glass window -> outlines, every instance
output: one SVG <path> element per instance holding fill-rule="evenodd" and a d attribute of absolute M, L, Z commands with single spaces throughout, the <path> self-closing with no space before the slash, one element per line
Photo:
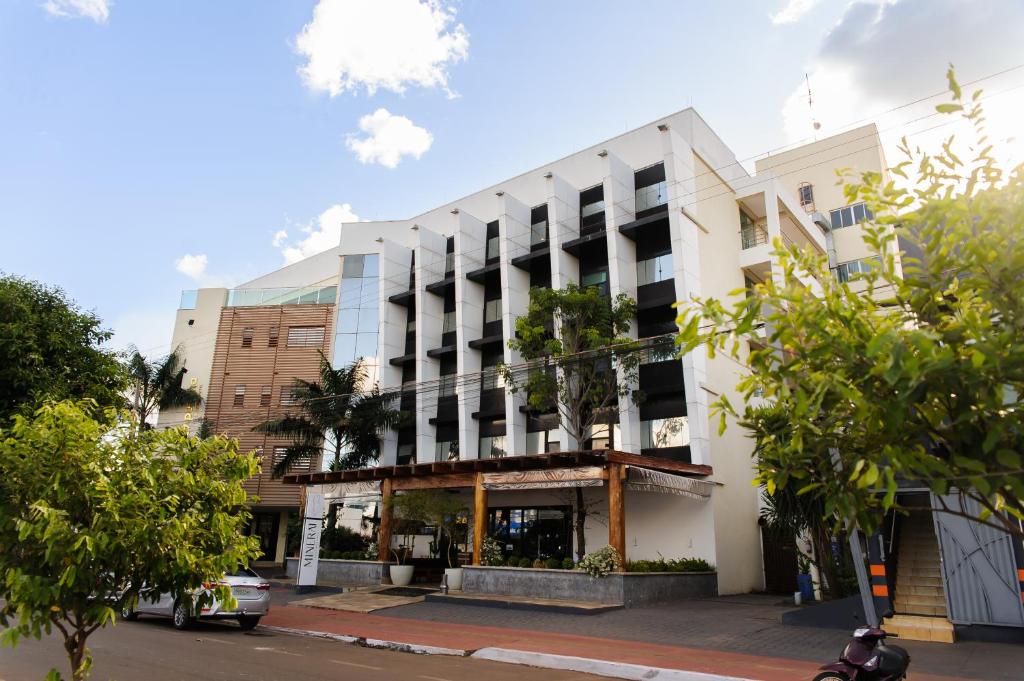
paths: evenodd
<path fill-rule="evenodd" d="M 454 332 L 456 329 L 456 311 L 444 312 L 443 320 L 442 333 Z"/>
<path fill-rule="evenodd" d="M 677 359 L 675 346 L 668 344 L 660 344 L 647 349 L 642 356 L 642 363 L 646 364 L 670 360 Z"/>
<path fill-rule="evenodd" d="M 337 333 L 355 333 L 358 329 L 359 310 L 355 309 L 344 309 L 339 311 Z"/>
<path fill-rule="evenodd" d="M 334 358 L 334 363 L 336 366 L 342 364 L 347 364 L 353 361 L 356 356 L 356 334 L 340 334 L 336 336 Z"/>
<path fill-rule="evenodd" d="M 486 259 L 491 260 L 499 258 L 500 254 L 500 237 L 496 236 L 488 239 L 486 246 Z"/>
<path fill-rule="evenodd" d="M 813 185 L 805 183 L 798 187 L 798 194 L 801 207 L 805 207 L 813 204 L 814 200 L 813 195 Z"/>
<path fill-rule="evenodd" d="M 599 271 L 581 275 L 581 286 L 585 288 L 593 286 L 598 288 L 602 296 L 608 294 L 608 274 L 607 270 L 601 270 Z"/>
<path fill-rule="evenodd" d="M 363 256 L 363 272 L 362 276 L 365 278 L 379 276 L 379 258 L 378 254 L 368 254 Z"/>
<path fill-rule="evenodd" d="M 244 384 L 235 385 L 235 389 L 233 401 L 233 406 L 244 406 L 244 400 L 246 388 Z"/>
<path fill-rule="evenodd" d="M 489 366 L 482 369 L 482 378 L 481 389 L 485 390 L 501 388 L 505 386 L 504 374 L 498 370 L 497 366 Z"/>
<path fill-rule="evenodd" d="M 355 349 L 354 352 L 356 357 L 372 358 L 376 356 L 378 351 L 378 333 L 359 333 L 356 337 Z"/>
<path fill-rule="evenodd" d="M 358 332 L 371 332 L 375 333 L 378 331 L 379 317 L 379 309 L 376 307 L 364 307 L 359 310 Z"/>
<path fill-rule="evenodd" d="M 689 444 L 689 430 L 687 417 L 683 416 L 645 421 L 641 421 L 641 447 L 645 449 L 675 447 L 685 446 Z"/>
<path fill-rule="evenodd" d="M 832 229 L 836 229 L 853 226 L 867 220 L 873 219 L 873 214 L 866 204 L 862 202 L 860 203 L 830 211 L 830 220 Z"/>
<path fill-rule="evenodd" d="M 435 443 L 435 461 L 438 462 L 459 460 L 459 445 L 458 440 L 451 440 L 449 441 L 440 441 Z"/>
<path fill-rule="evenodd" d="M 605 204 L 603 199 L 581 206 L 581 217 L 585 218 L 601 212 L 605 210 Z"/>
<path fill-rule="evenodd" d="M 182 290 L 181 295 L 179 309 L 196 309 L 197 301 L 198 290 Z"/>
<path fill-rule="evenodd" d="M 362 283 L 361 279 L 348 279 L 341 282 L 341 292 L 339 300 L 339 307 L 342 309 L 351 309 L 360 307 Z"/>
<path fill-rule="evenodd" d="M 289 327 L 287 347 L 319 347 L 323 345 L 324 337 L 324 326 L 311 326 L 307 327 Z"/>
<path fill-rule="evenodd" d="M 526 443 L 526 454 L 538 454 L 550 452 L 559 451 L 560 447 L 560 443 L 558 439 L 558 428 L 545 431 L 528 432 Z"/>
<path fill-rule="evenodd" d="M 853 217 L 855 222 L 859 223 L 865 220 L 865 206 L 862 202 L 853 206 Z"/>
<path fill-rule="evenodd" d="M 531 246 L 537 245 L 546 242 L 548 237 L 547 235 L 548 225 L 547 221 L 542 221 L 531 225 L 531 238 L 530 242 Z"/>
<path fill-rule="evenodd" d="M 453 374 L 441 376 L 439 380 L 438 397 L 445 397 L 454 396 L 456 393 L 457 375 Z"/>
<path fill-rule="evenodd" d="M 483 459 L 492 458 L 502 458 L 506 456 L 506 448 L 505 435 L 498 435 L 496 436 L 486 436 L 480 438 L 480 447 L 479 458 Z"/>
<path fill-rule="evenodd" d="M 659 206 L 667 203 L 667 184 L 664 180 L 655 184 L 636 189 L 635 196 L 636 201 L 635 210 L 638 212 Z"/>
<path fill-rule="evenodd" d="M 397 455 L 397 460 L 400 465 L 412 462 L 415 457 L 416 450 L 414 444 L 402 444 L 398 446 Z"/>
<path fill-rule="evenodd" d="M 280 388 L 279 401 L 280 406 L 294 406 L 297 402 L 292 393 L 292 386 L 285 386 Z"/>
<path fill-rule="evenodd" d="M 254 330 L 253 327 L 245 327 L 243 330 L 241 344 L 242 347 L 251 348 L 254 334 Z"/>
<path fill-rule="evenodd" d="M 637 284 L 642 285 L 654 283 L 674 278 L 672 258 L 671 253 L 667 253 L 653 258 L 637 262 Z"/>
<path fill-rule="evenodd" d="M 499 298 L 494 300 L 486 301 L 484 309 L 484 323 L 489 323 L 499 321 L 501 320 L 502 312 L 502 299 Z"/>
<path fill-rule="evenodd" d="M 317 304 L 319 295 L 319 289 L 314 288 L 312 289 L 305 289 L 300 293 L 299 304 Z"/>
<path fill-rule="evenodd" d="M 416 323 L 415 318 L 411 320 L 407 321 L 406 332 L 408 334 L 414 333 L 416 328 Z"/>
<path fill-rule="evenodd" d="M 272 388 L 269 384 L 261 387 L 260 406 L 270 406 L 272 397 Z"/>
<path fill-rule="evenodd" d="M 454 253 L 447 253 L 445 257 L 445 273 L 447 274 L 455 271 L 455 257 Z"/>
<path fill-rule="evenodd" d="M 355 278 L 360 278 L 364 276 L 364 255 L 348 255 L 343 258 L 342 279 Z"/>

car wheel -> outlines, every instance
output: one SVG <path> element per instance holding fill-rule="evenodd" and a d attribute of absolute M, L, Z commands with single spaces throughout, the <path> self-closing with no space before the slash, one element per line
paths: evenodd
<path fill-rule="evenodd" d="M 254 629 L 259 624 L 260 616 L 240 616 L 238 619 L 239 626 L 244 631 L 248 631 Z"/>
<path fill-rule="evenodd" d="M 850 681 L 849 677 L 842 673 L 838 672 L 825 672 L 814 677 L 814 681 Z"/>
<path fill-rule="evenodd" d="M 127 605 L 121 607 L 120 613 L 121 619 L 125 621 L 134 621 L 138 619 L 139 613 L 134 609 Z"/>
<path fill-rule="evenodd" d="M 182 601 L 175 602 L 172 619 L 175 629 L 183 630 L 190 627 L 193 619 L 190 608 L 186 602 Z"/>

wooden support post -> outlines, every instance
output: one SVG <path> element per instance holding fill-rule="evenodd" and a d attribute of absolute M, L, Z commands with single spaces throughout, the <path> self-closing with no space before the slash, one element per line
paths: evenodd
<path fill-rule="evenodd" d="M 487 490 L 483 488 L 483 473 L 477 473 L 476 476 L 474 494 L 474 521 L 473 544 L 473 554 L 472 565 L 481 565 L 481 553 L 483 540 L 486 534 L 487 522 Z"/>
<path fill-rule="evenodd" d="M 381 484 L 382 504 L 380 514 L 380 523 L 378 533 L 378 560 L 387 562 L 391 561 L 392 518 L 392 478 L 384 478 Z"/>
<path fill-rule="evenodd" d="M 608 463 L 608 472 L 609 545 L 615 548 L 623 562 L 623 571 L 626 558 L 626 551 L 624 493 L 623 480 L 624 468 L 622 464 L 614 463 Z"/>

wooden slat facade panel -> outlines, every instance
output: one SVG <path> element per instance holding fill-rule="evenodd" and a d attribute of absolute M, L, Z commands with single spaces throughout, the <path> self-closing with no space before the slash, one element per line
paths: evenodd
<path fill-rule="evenodd" d="M 318 380 L 320 356 L 318 349 L 328 356 L 333 333 L 334 305 L 294 305 L 270 307 L 229 307 L 222 310 L 214 354 L 211 378 L 205 414 L 214 424 L 216 431 L 237 438 L 243 451 L 263 450 L 262 472 L 245 483 L 245 489 L 250 495 L 259 497 L 254 507 L 298 507 L 299 488 L 271 478 L 273 447 L 290 444 L 288 440 L 252 432 L 252 428 L 260 422 L 299 411 L 293 406 L 280 406 L 281 389 L 290 387 L 294 379 Z M 288 347 L 288 328 L 306 326 L 324 326 L 323 342 L 318 347 Z M 246 385 L 242 406 L 233 405 L 237 385 Z M 261 406 L 260 402 L 264 386 L 270 387 L 270 405 Z M 277 347 L 269 347 L 271 327 L 278 327 Z M 252 329 L 251 347 L 242 346 L 246 328 Z M 312 463 L 314 471 L 319 468 L 319 461 Z"/>

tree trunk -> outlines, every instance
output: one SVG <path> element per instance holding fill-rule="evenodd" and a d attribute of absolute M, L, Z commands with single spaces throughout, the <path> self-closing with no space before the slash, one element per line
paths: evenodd
<path fill-rule="evenodd" d="M 583 492 L 583 488 L 576 486 L 575 491 L 576 501 L 575 528 L 577 555 L 577 561 L 581 561 L 586 554 L 585 531 L 586 519 L 588 514 L 584 503 Z"/>
<path fill-rule="evenodd" d="M 87 650 L 85 645 L 87 634 L 81 630 L 76 630 L 71 636 L 65 639 L 64 645 L 67 652 L 71 668 L 73 681 L 84 681 L 88 678 L 87 655 Z"/>

